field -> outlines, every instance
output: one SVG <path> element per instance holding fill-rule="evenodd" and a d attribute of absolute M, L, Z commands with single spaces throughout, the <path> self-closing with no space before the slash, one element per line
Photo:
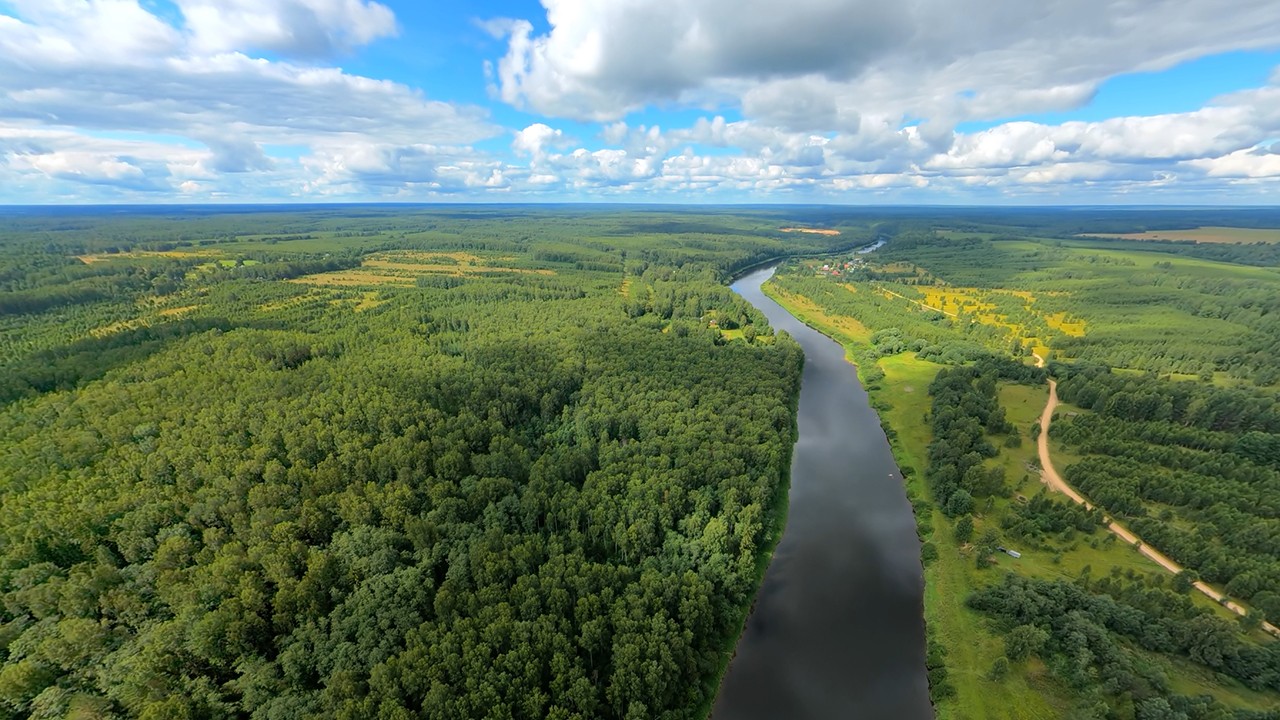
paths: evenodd
<path fill-rule="evenodd" d="M 833 337 L 840 338 L 842 342 L 863 343 L 869 342 L 871 331 L 854 318 L 826 312 L 823 308 L 803 297 L 787 291 L 773 284 L 767 284 L 763 288 L 767 295 L 788 309 L 795 317 Z"/>
<path fill-rule="evenodd" d="M 953 234 L 940 242 L 899 249 L 890 244 L 876 265 L 899 265 L 906 259 L 927 270 L 941 285 L 884 285 L 903 296 L 921 300 L 927 292 L 942 296 L 948 309 L 967 306 L 978 312 L 971 317 L 980 322 L 1009 323 L 1028 341 L 1051 349 L 1056 358 L 1102 362 L 1113 367 L 1208 376 L 1218 372 L 1266 387 L 1280 379 L 1280 363 L 1271 349 L 1280 338 L 1269 320 L 1274 294 L 1265 289 L 1280 284 L 1280 273 L 1274 268 L 1211 260 L 1132 242 L 1133 248 L 1115 249 L 1106 241 L 1007 239 L 991 239 L 989 234 Z M 985 308 L 1009 291 L 1028 293 L 1036 299 L 1025 311 L 1016 303 L 1000 304 L 999 316 Z M 1255 246 L 1257 252 L 1269 252 L 1270 246 Z"/>
<path fill-rule="evenodd" d="M 992 682 L 985 676 L 996 659 L 1004 653 L 1002 640 L 988 629 L 983 618 L 964 604 L 977 574 L 969 553 L 954 543 L 952 521 L 928 505 L 916 511 L 928 513 L 927 526 L 933 528 L 927 540 L 939 548 L 939 560 L 926 565 L 926 621 L 930 637 L 946 649 L 946 663 L 957 692 L 955 699 L 937 705 L 939 720 L 1024 719 L 1046 720 L 1062 717 L 1069 704 L 1069 697 L 1048 674 L 1042 663 L 1032 661 L 1024 671 L 1001 682 Z M 913 468 L 907 491 L 918 498 L 928 495 L 923 478 L 931 432 L 923 419 L 929 414 L 931 401 L 926 389 L 942 365 L 916 359 L 911 353 L 881 359 L 876 365 L 885 373 L 880 389 L 871 391 L 883 419 L 895 430 L 894 449 L 900 466 Z"/>
<path fill-rule="evenodd" d="M 1245 244 L 1260 243 L 1280 243 L 1280 229 L 1266 229 L 1223 227 L 1202 227 L 1188 230 L 1159 230 L 1134 233 L 1114 233 L 1110 234 L 1092 233 L 1094 237 L 1107 237 L 1130 240 L 1155 240 L 1178 241 L 1201 243 Z"/>
<path fill-rule="evenodd" d="M 791 227 L 785 227 L 780 229 L 781 232 L 792 233 L 802 233 L 835 236 L 839 235 L 840 231 L 832 229 L 804 228 Z"/>

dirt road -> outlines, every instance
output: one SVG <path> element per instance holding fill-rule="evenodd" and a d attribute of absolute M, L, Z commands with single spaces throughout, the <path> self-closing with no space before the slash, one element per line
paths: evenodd
<path fill-rule="evenodd" d="M 1041 431 L 1037 439 L 1038 454 L 1042 469 L 1041 480 L 1053 490 L 1063 493 L 1077 503 L 1091 509 L 1092 505 L 1063 480 L 1052 464 L 1049 446 L 1049 430 L 1053 414 L 1059 403 L 1056 390 L 1056 380 L 1048 379 L 1050 390 L 1048 401 L 1041 415 L 1040 424 Z M 1136 546 L 1140 553 L 1175 575 L 1185 569 L 1176 562 L 1156 549 L 1144 543 L 1128 529 L 1108 516 L 1105 526 L 1119 538 L 1132 546 Z M 1237 614 L 1244 616 L 1246 609 L 1203 581 L 1197 581 L 1193 584 L 1197 590 Z M 1280 629 L 1270 623 L 1263 623 L 1263 629 L 1274 636 L 1280 637 Z M 1034 353 L 1038 367 L 1044 367 L 1044 358 Z"/>

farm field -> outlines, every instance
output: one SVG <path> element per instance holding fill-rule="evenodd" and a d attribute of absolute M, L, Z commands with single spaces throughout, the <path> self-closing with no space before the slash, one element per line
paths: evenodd
<path fill-rule="evenodd" d="M 1181 241 L 1200 243 L 1228 243 L 1232 244 L 1273 243 L 1280 243 L 1280 229 L 1217 227 L 1201 227 L 1187 230 L 1160 230 L 1135 233 L 1105 234 L 1094 234 L 1095 237 L 1108 237 L 1131 240 L 1158 240 Z"/>

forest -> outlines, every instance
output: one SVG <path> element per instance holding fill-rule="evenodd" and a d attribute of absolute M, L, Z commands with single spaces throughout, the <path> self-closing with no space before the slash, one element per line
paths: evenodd
<path fill-rule="evenodd" d="M 939 718 L 1056 717 L 1121 718 L 1271 718 L 1280 716 L 1280 646 L 1259 627 L 1280 612 L 1275 496 L 1280 462 L 1276 306 L 1277 240 L 1243 243 L 1134 239 L 1170 230 L 1193 236 L 1202 227 L 1276 228 L 1280 223 L 1268 210 L 1198 214 L 1192 211 L 938 211 L 878 225 L 883 248 L 788 260 L 766 288 L 783 307 L 842 342 L 872 396 L 907 482 L 924 549 L 930 692 Z M 1090 511 L 1042 488 L 1036 447 L 1049 378 L 1055 378 L 1062 402 L 1048 437 L 1055 463 L 1069 483 L 1097 506 Z M 1175 577 L 1144 558 L 1105 528 L 1113 518 L 1189 569 Z M 1248 609 L 1241 618 L 1191 590 L 1193 581 L 1205 580 Z"/>
<path fill-rule="evenodd" d="M 374 210 L 15 217 L 2 222 L 0 441 L 0 717 L 191 717 L 681 718 L 704 717 L 782 523 L 801 362 L 800 348 L 724 287 L 730 273 L 768 257 L 832 249 L 840 239 L 782 236 L 773 218 L 602 211 Z"/>
<path fill-rule="evenodd" d="M 783 524 L 803 353 L 726 286 L 734 274 L 766 262 L 785 262 L 769 292 L 847 346 L 895 444 L 924 543 L 931 688 L 939 717 L 1007 717 L 994 708 L 1040 708 L 1042 717 L 1276 718 L 1277 650 L 1256 626 L 1280 611 L 1272 495 L 1280 456 L 1274 245 L 1104 238 L 1099 235 L 1219 226 L 1280 227 L 1275 211 L 1096 211 L 797 207 L 676 208 L 478 206 L 229 207 L 4 209 L 0 224 L 0 717 L 153 718 L 705 718 Z M 1254 609 L 1242 622 L 1186 592 L 1191 576 L 1167 579 L 1104 532 L 1102 516 L 1042 494 L 1033 476 L 1035 421 L 1050 375 L 1072 409 L 1050 432 L 1070 475 L 1098 504 Z M 781 232 L 795 226 L 839 230 L 838 235 Z"/>

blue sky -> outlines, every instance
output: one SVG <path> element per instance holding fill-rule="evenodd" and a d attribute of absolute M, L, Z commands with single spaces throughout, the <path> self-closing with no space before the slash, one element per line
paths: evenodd
<path fill-rule="evenodd" d="M 1226 13 L 1218 0 L 1038 0 L 639 0 L 510 0 L 462 4 L 352 0 L 0 0 L 0 203 L 403 202 L 780 202 L 976 204 L 1272 204 L 1280 187 L 1280 19 L 1273 0 L 1237 0 Z"/>

